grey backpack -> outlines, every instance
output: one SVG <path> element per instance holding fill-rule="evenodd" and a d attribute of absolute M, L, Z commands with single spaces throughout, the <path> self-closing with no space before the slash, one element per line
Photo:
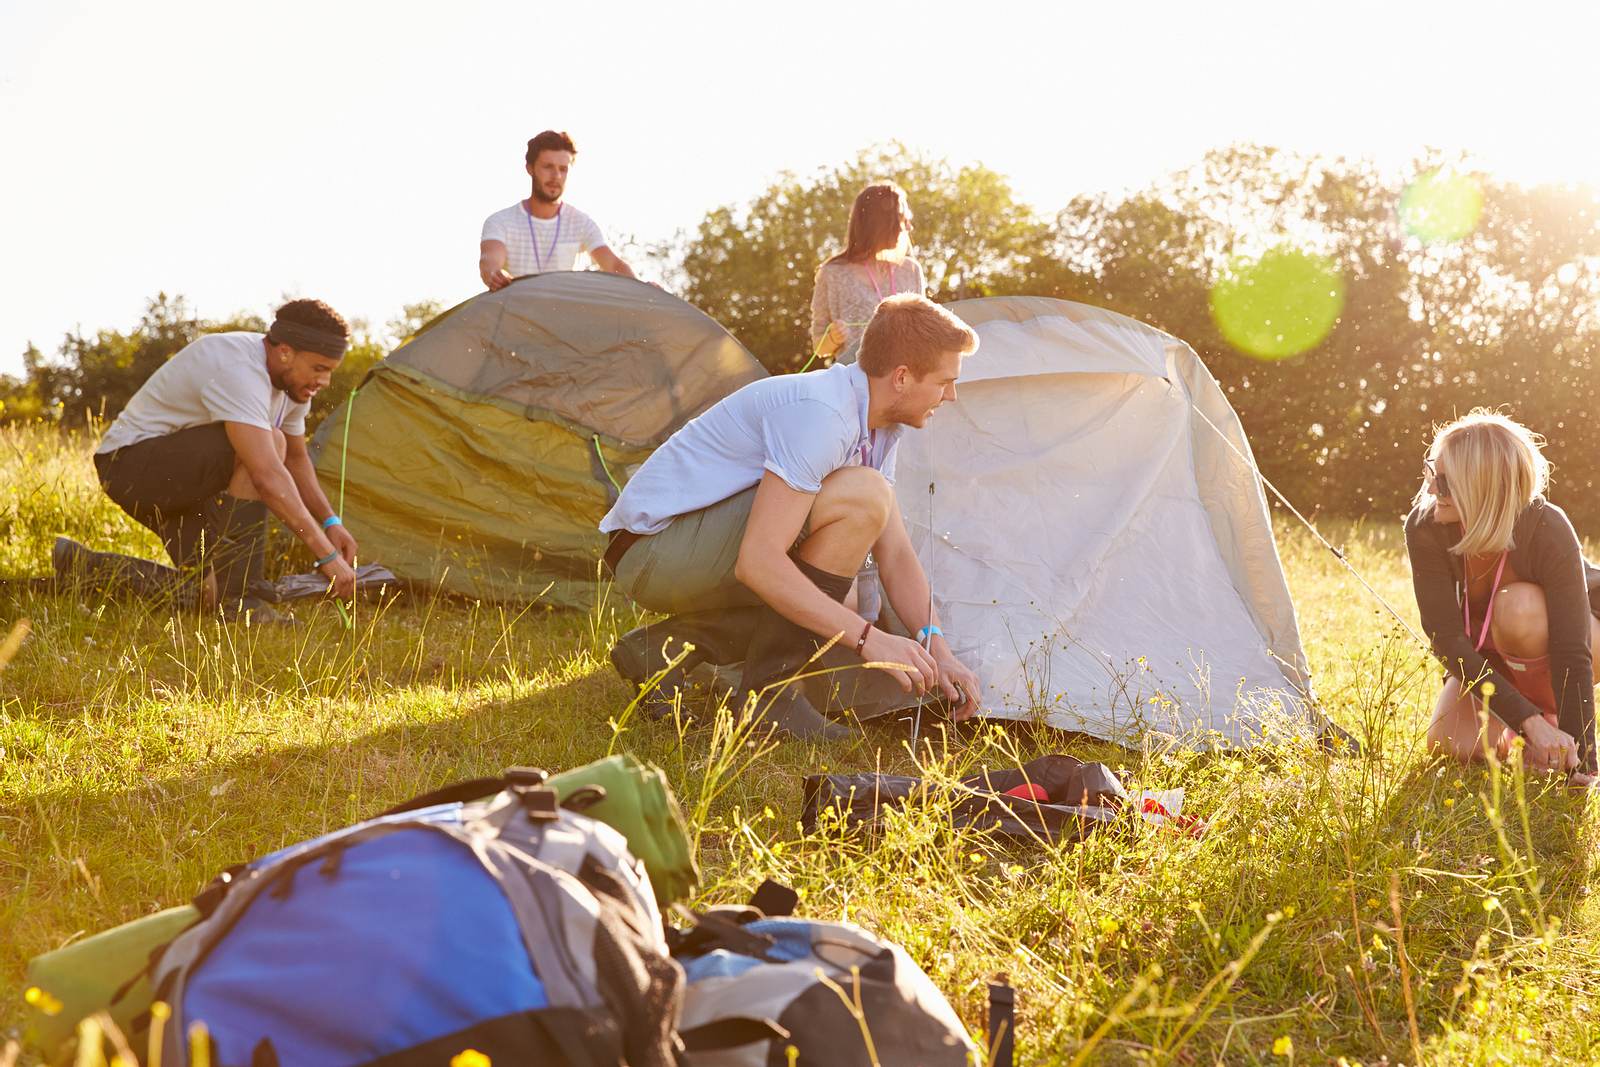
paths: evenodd
<path fill-rule="evenodd" d="M 672 952 L 688 976 L 679 1025 L 689 1067 L 806 1067 L 966 1067 L 980 1062 L 979 1053 L 951 1005 L 903 949 L 849 923 L 766 917 L 753 908 L 722 908 L 698 915 L 694 930 L 677 936 Z"/>

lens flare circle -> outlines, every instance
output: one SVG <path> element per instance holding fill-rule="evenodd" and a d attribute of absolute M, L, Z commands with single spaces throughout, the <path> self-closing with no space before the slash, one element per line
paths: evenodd
<path fill-rule="evenodd" d="M 1438 169 L 1421 174 L 1402 191 L 1398 211 L 1401 225 L 1408 234 L 1429 243 L 1459 241 L 1471 233 L 1477 226 L 1483 210 L 1484 196 L 1481 184 L 1471 175 L 1443 169 Z"/>
<path fill-rule="evenodd" d="M 1210 290 L 1209 301 L 1213 319 L 1227 342 L 1242 353 L 1261 360 L 1280 360 L 1301 354 L 1319 345 L 1332 331 L 1343 311 L 1346 289 L 1340 268 L 1331 258 L 1303 251 L 1283 244 L 1254 259 L 1236 257 Z"/>

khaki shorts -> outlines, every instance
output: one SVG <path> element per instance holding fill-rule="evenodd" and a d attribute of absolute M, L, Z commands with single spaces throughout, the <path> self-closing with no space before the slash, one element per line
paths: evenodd
<path fill-rule="evenodd" d="M 697 610 L 756 605 L 762 602 L 733 575 L 756 492 L 755 486 L 705 508 L 679 516 L 658 533 L 642 537 L 626 550 L 618 564 L 615 577 L 618 588 L 636 603 L 650 611 L 671 614 Z M 808 533 L 809 519 L 795 542 L 796 547 Z"/>
<path fill-rule="evenodd" d="M 663 531 L 638 539 L 621 557 L 615 575 L 617 587 L 642 608 L 665 614 L 760 604 L 759 598 L 734 577 L 734 569 L 756 491 L 753 487 L 706 508 L 677 517 Z M 808 669 L 807 692 L 814 705 L 837 715 L 848 709 L 861 719 L 872 718 L 915 705 L 918 699 L 901 691 L 885 671 L 863 669 L 861 660 L 846 643 L 833 645 Z M 798 546 L 809 533 L 809 518 L 794 543 Z"/>

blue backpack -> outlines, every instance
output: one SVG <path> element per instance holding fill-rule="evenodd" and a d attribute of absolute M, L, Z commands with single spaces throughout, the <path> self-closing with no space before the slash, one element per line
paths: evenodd
<path fill-rule="evenodd" d="M 507 788 L 486 800 L 391 813 L 268 855 L 221 879 L 197 901 L 205 917 L 170 943 L 155 965 L 152 985 L 171 1011 L 161 1036 L 167 1062 L 189 1067 L 192 1041 L 207 1042 L 214 1067 L 445 1065 L 471 1049 L 493 1063 L 666 1067 L 674 1063 L 683 973 L 667 955 L 663 925 L 647 874 L 617 831 L 572 809 L 598 798 L 599 790 L 578 791 L 562 807 L 539 771 L 515 770 Z"/>

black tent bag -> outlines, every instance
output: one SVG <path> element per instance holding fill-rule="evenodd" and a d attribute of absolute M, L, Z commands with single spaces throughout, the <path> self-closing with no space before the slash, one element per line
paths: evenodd
<path fill-rule="evenodd" d="M 984 771 L 949 787 L 931 784 L 918 777 L 874 773 L 809 775 L 804 780 L 802 826 L 806 833 L 814 832 L 823 810 L 834 809 L 852 827 L 876 825 L 883 810 L 911 803 L 945 806 L 955 825 L 980 827 L 1008 836 L 1047 841 L 1076 840 L 1100 824 L 1114 820 L 1127 795 L 1113 773 L 1102 762 L 1087 763 L 1067 755 L 1045 755 L 1016 767 Z M 1043 788 L 1048 798 L 1046 802 L 1004 795 L 1006 791 L 1029 783 Z"/>

